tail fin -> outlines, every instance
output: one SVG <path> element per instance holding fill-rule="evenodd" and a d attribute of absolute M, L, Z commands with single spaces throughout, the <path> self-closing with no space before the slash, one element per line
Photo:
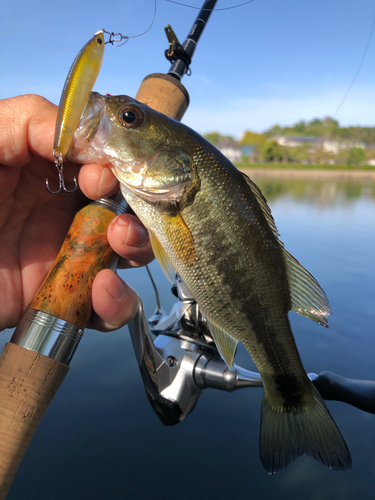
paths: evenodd
<path fill-rule="evenodd" d="M 260 438 L 260 457 L 263 467 L 269 474 L 273 474 L 284 468 L 297 457 L 306 453 L 330 468 L 337 470 L 346 470 L 351 468 L 351 456 L 346 444 L 336 424 L 330 414 L 323 400 L 312 386 L 313 392 L 308 404 L 303 407 L 287 409 L 281 406 L 274 409 L 264 395 L 262 404 Z"/>

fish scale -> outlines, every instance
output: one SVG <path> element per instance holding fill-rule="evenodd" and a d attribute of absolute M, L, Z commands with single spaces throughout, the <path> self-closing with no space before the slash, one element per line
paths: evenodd
<path fill-rule="evenodd" d="M 304 452 L 337 471 L 351 468 L 351 458 L 345 442 L 322 399 L 308 378 L 302 365 L 289 322 L 288 311 L 293 310 L 327 326 L 330 309 L 327 297 L 315 279 L 284 249 L 268 205 L 257 186 L 246 176 L 240 172 L 216 149 L 191 129 L 126 96 L 108 97 L 93 93 L 75 136 L 71 160 L 81 160 L 96 157 L 109 163 L 120 182 L 122 191 L 129 204 L 148 229 L 155 254 L 167 276 L 171 281 L 177 271 L 205 315 L 212 335 L 223 359 L 231 367 L 238 342 L 242 342 L 260 371 L 265 391 L 261 407 L 260 457 L 266 472 L 273 473 L 283 468 Z M 128 123 L 129 109 L 134 115 L 134 125 Z M 100 109 L 96 114 L 90 110 Z"/>

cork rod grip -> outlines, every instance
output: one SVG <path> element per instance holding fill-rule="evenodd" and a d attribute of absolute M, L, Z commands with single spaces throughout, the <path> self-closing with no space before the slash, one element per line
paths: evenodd
<path fill-rule="evenodd" d="M 0 492 L 0 500 L 5 499 L 9 488 L 25 453 L 36 430 L 47 408 L 60 386 L 69 368 L 68 366 L 14 344 L 7 343 L 0 357 Z"/>
<path fill-rule="evenodd" d="M 187 91 L 183 85 L 175 78 L 169 75 L 156 73 L 151 74 L 144 78 L 135 98 L 139 101 L 175 120 L 181 120 L 189 104 L 189 96 Z"/>

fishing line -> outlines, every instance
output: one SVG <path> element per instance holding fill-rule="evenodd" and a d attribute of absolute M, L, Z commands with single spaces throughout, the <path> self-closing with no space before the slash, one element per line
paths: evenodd
<path fill-rule="evenodd" d="M 356 73 L 354 77 L 345 94 L 340 103 L 333 116 L 334 119 L 346 99 L 358 76 L 362 67 L 365 58 L 371 41 L 374 29 L 375 21 L 375 10 L 374 12 L 369 37 L 363 55 Z"/>
<path fill-rule="evenodd" d="M 201 8 L 186 4 L 178 2 L 174 0 L 166 0 L 167 2 L 176 4 L 182 6 L 194 9 L 208 11 L 212 12 L 217 11 L 222 11 L 237 8 L 250 3 L 254 1 L 255 0 L 249 0 L 240 4 L 238 4 L 234 6 L 224 8 L 206 9 Z"/>
<path fill-rule="evenodd" d="M 118 47 L 122 46 L 123 45 L 128 42 L 129 39 L 134 38 L 140 37 L 144 35 L 149 31 L 150 31 L 154 23 L 156 18 L 157 6 L 157 0 L 154 0 L 154 12 L 152 21 L 149 27 L 143 32 L 139 34 L 131 36 L 122 35 L 119 33 L 113 33 L 109 34 L 112 36 L 116 35 L 120 35 L 122 39 L 118 40 L 114 39 L 111 40 L 111 36 L 109 42 L 105 42 L 108 43 L 113 43 L 113 41 L 118 41 L 125 40 L 125 41 L 117 46 Z"/>
<path fill-rule="evenodd" d="M 275 182 L 270 185 L 272 186 L 269 186 L 266 190 L 262 190 L 262 193 L 265 198 L 266 198 L 266 195 L 275 187 L 276 183 L 277 182 Z"/>
<path fill-rule="evenodd" d="M 157 9 L 157 2 L 158 1 L 154 0 L 154 13 L 152 21 L 150 25 L 147 30 L 140 34 L 132 36 L 127 37 L 129 38 L 134 38 L 142 36 L 146 34 L 152 27 L 155 21 Z"/>

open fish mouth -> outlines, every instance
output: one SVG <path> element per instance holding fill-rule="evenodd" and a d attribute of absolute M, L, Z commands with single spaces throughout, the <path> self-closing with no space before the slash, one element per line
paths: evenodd
<path fill-rule="evenodd" d="M 108 120 L 105 119 L 105 97 L 92 91 L 77 129 L 74 134 L 73 144 L 68 154 L 68 158 L 72 161 L 79 163 L 90 161 L 102 164 L 108 161 L 102 150 L 102 138 L 109 129 Z"/>

